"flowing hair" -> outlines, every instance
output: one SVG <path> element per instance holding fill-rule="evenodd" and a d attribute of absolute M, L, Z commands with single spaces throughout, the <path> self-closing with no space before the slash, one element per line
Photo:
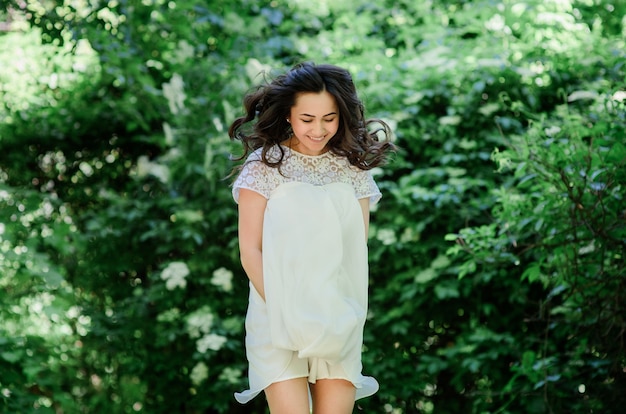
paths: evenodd
<path fill-rule="evenodd" d="M 291 134 L 290 124 L 286 121 L 299 93 L 320 93 L 325 91 L 334 97 L 339 111 L 339 124 L 337 132 L 327 145 L 332 153 L 347 158 L 350 164 L 365 171 L 386 163 L 387 152 L 395 147 L 389 140 L 391 133 L 389 126 L 381 119 L 364 119 L 364 106 L 358 97 L 354 83 L 348 70 L 333 65 L 325 64 L 317 65 L 307 62 L 297 65 L 284 74 L 278 76 L 273 80 L 258 87 L 243 99 L 245 115 L 236 119 L 231 125 L 228 132 L 231 140 L 242 141 L 244 152 L 236 161 L 244 160 L 250 153 L 262 147 L 261 161 L 271 167 L 280 167 L 284 158 L 284 149 L 279 144 L 289 138 Z M 271 149 L 277 147 L 280 152 L 278 157 L 268 156 Z M 379 132 L 385 136 L 381 142 L 378 137 Z"/>

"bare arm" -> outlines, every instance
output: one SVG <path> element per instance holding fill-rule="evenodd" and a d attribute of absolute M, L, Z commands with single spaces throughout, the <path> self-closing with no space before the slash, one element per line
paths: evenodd
<path fill-rule="evenodd" d="M 262 242 L 264 213 L 267 201 L 263 196 L 251 190 L 245 189 L 240 189 L 239 200 L 239 209 L 238 232 L 241 263 L 246 273 L 252 284 L 261 297 L 265 300 L 264 284 L 263 279 Z"/>
<path fill-rule="evenodd" d="M 360 198 L 359 201 L 363 215 L 363 216 L 364 223 L 366 242 L 368 238 L 369 226 L 370 217 L 369 202 L 369 198 Z"/>

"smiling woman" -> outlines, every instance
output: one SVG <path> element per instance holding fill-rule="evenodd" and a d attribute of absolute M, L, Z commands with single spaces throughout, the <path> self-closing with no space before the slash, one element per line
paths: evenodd
<path fill-rule="evenodd" d="M 367 307 L 368 274 L 367 239 L 370 203 L 377 202 L 381 194 L 368 169 L 380 165 L 391 146 L 390 142 L 380 142 L 366 130 L 362 107 L 348 71 L 335 66 L 307 64 L 299 65 L 245 99 L 247 115 L 236 120 L 229 129 L 230 137 L 242 140 L 246 151 L 254 150 L 245 162 L 233 187 L 233 195 L 239 206 L 239 242 L 242 265 L 250 280 L 249 305 L 246 320 L 246 349 L 249 362 L 250 389 L 235 395 L 239 402 L 246 403 L 264 391 L 272 413 L 308 414 L 310 394 L 313 402 L 313 413 L 351 413 L 356 399 L 370 396 L 378 390 L 377 380 L 362 375 L 361 352 Z M 241 131 L 242 126 L 256 118 L 253 132 L 247 135 Z"/>

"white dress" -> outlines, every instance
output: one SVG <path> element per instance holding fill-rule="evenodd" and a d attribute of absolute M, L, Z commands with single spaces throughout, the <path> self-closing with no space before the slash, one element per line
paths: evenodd
<path fill-rule="evenodd" d="M 356 388 L 356 399 L 370 396 L 379 389 L 375 378 L 362 376 L 361 353 L 364 326 L 367 313 L 368 276 L 367 247 L 362 212 L 358 199 L 369 198 L 371 203 L 377 202 L 381 195 L 370 173 L 350 165 L 348 161 L 329 152 L 316 156 L 308 156 L 283 147 L 285 158 L 279 171 L 260 162 L 260 149 L 251 154 L 233 186 L 233 198 L 238 201 L 240 188 L 256 191 L 267 199 L 263 228 L 263 266 L 265 303 L 251 284 L 248 312 L 246 318 L 246 352 L 249 363 L 249 389 L 234 396 L 241 403 L 246 403 L 274 382 L 306 376 L 309 382 L 327 378 L 350 380 Z M 279 150 L 276 146 L 270 156 L 275 157 Z"/>

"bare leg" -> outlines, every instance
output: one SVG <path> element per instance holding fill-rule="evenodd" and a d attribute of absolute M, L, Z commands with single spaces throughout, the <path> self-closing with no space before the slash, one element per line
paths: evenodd
<path fill-rule="evenodd" d="M 308 387 L 308 382 L 306 377 L 302 377 L 278 382 L 272 384 L 265 389 L 265 392 L 271 414 L 310 414 Z"/>
<path fill-rule="evenodd" d="M 356 389 L 352 383 L 346 380 L 338 379 L 318 379 L 315 384 L 310 384 L 313 403 L 313 414 L 352 414 L 354 406 Z"/>

